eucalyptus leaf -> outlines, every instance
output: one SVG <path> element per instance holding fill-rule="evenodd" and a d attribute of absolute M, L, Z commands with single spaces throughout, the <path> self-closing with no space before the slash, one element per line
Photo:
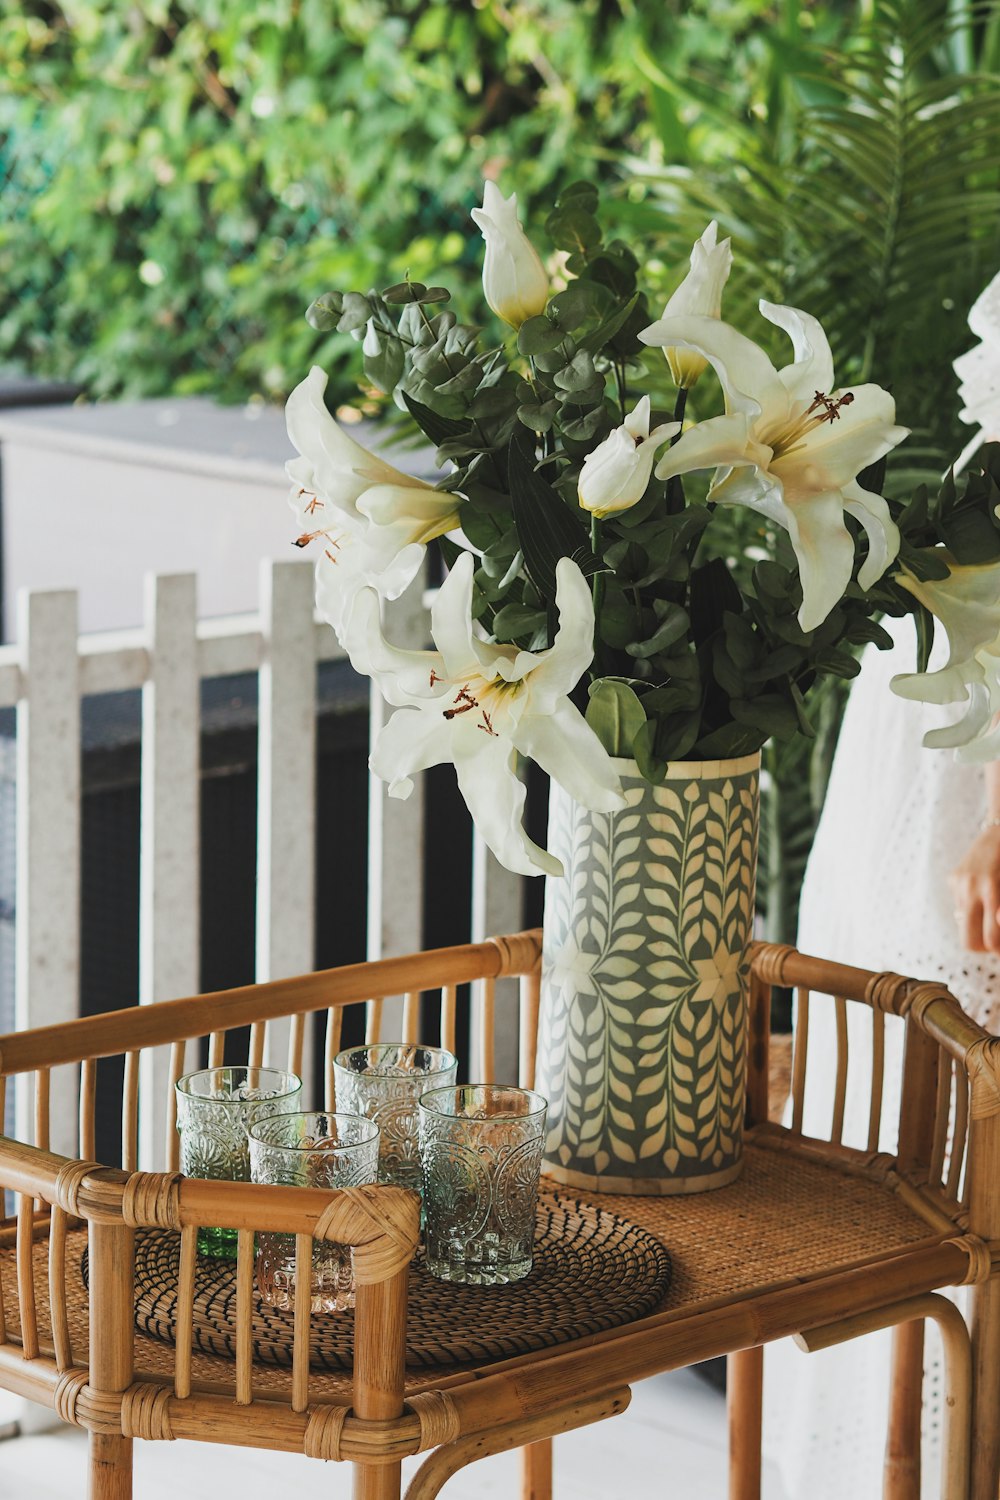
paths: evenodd
<path fill-rule="evenodd" d="M 591 683 L 588 690 L 589 699 L 586 711 L 586 721 L 595 732 L 609 755 L 621 758 L 631 757 L 634 737 L 646 722 L 646 716 L 641 702 L 631 686 L 621 678 L 602 678 Z"/>

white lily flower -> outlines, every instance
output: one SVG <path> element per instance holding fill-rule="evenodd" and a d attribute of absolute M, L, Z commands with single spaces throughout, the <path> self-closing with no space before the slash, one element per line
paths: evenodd
<path fill-rule="evenodd" d="M 578 496 L 581 507 L 599 518 L 631 508 L 642 498 L 650 482 L 656 450 L 681 428 L 678 422 L 661 423 L 650 433 L 650 398 L 644 395 L 625 420 L 585 458 L 578 481 Z"/>
<path fill-rule="evenodd" d="M 600 742 L 568 697 L 591 662 L 594 619 L 590 590 L 577 564 L 561 558 L 556 571 L 559 628 L 552 646 L 536 653 L 485 641 L 475 634 L 471 613 L 474 561 L 468 552 L 457 561 L 432 605 L 431 626 L 436 652 L 412 652 L 393 647 L 382 637 L 378 599 L 370 589 L 359 593 L 345 644 L 357 669 L 374 677 L 387 700 L 398 709 L 380 732 L 369 762 L 374 773 L 389 782 L 389 795 L 406 798 L 412 790 L 412 775 L 433 765 L 454 761 L 460 789 L 483 839 L 503 865 L 515 872 L 563 874 L 561 864 L 529 838 L 521 823 L 526 791 L 516 772 L 518 754 L 532 758 L 584 806 L 596 811 L 619 810 L 624 804 L 619 778 Z"/>
<path fill-rule="evenodd" d="M 427 542 L 458 525 L 458 498 L 403 472 L 374 455 L 344 432 L 327 410 L 323 397 L 328 377 L 315 366 L 291 394 L 285 407 L 289 436 L 302 457 L 289 462 L 286 469 L 294 485 L 289 499 L 298 521 L 297 547 L 316 543 L 321 550 L 317 562 L 317 605 L 340 635 L 359 587 L 370 586 L 383 598 L 396 599 L 417 575 Z"/>
<path fill-rule="evenodd" d="M 528 319 L 543 312 L 549 296 L 549 279 L 540 257 L 523 230 L 517 215 L 517 198 L 515 193 L 505 200 L 495 182 L 485 181 L 483 208 L 471 210 L 471 216 L 481 231 L 486 245 L 483 275 L 483 285 L 486 301 L 494 313 L 513 327 L 518 328 Z"/>
<path fill-rule="evenodd" d="M 661 321 L 673 317 L 694 315 L 721 318 L 722 293 L 730 273 L 733 259 L 730 239 L 717 242 L 718 224 L 713 220 L 692 248 L 689 271 L 665 304 Z M 665 346 L 664 351 L 674 382 L 680 388 L 691 389 L 707 366 L 707 360 L 692 350 L 676 346 Z"/>
<path fill-rule="evenodd" d="M 956 748 L 959 761 L 984 762 L 1000 757 L 1000 725 L 995 724 L 1000 707 L 1000 562 L 971 565 L 959 565 L 944 548 L 935 549 L 951 569 L 946 579 L 921 581 L 904 568 L 894 578 L 940 621 L 948 637 L 949 657 L 945 665 L 937 671 L 898 675 L 891 680 L 891 689 L 901 697 L 934 704 L 968 703 L 968 712 L 954 724 L 926 733 L 923 744 L 930 748 Z"/>
<path fill-rule="evenodd" d="M 883 498 L 858 484 L 856 475 L 882 457 L 907 436 L 909 430 L 895 425 L 894 399 L 877 384 L 835 390 L 831 351 L 819 322 L 797 309 L 760 302 L 761 313 L 790 335 L 795 360 L 778 371 L 758 346 L 722 321 L 702 316 L 675 317 L 652 325 L 639 335 L 647 345 L 685 347 L 704 357 L 714 368 L 724 389 L 726 413 L 695 425 L 680 437 L 656 467 L 657 478 L 665 479 L 688 471 L 717 466 L 709 497 L 715 503 L 748 505 L 788 531 L 799 567 L 803 596 L 798 622 L 806 632 L 819 626 L 843 595 L 852 577 L 856 544 L 844 521 L 845 512 L 858 520 L 868 536 L 869 552 L 857 578 L 862 589 L 871 588 L 899 552 L 899 534 Z"/>
<path fill-rule="evenodd" d="M 963 421 L 976 425 L 978 430 L 956 463 L 956 470 L 961 470 L 982 442 L 1000 439 L 1000 272 L 985 288 L 971 308 L 968 319 L 970 330 L 980 339 L 980 343 L 957 358 L 952 365 L 960 380 L 959 396 L 964 406 L 960 414 Z"/>

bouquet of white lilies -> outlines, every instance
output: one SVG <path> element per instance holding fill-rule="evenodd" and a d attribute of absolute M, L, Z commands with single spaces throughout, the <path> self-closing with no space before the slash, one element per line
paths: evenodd
<path fill-rule="evenodd" d="M 906 437 L 889 394 L 876 384 L 838 388 L 824 329 L 807 312 L 762 302 L 759 311 L 791 341 L 791 361 L 777 369 L 761 347 L 720 317 L 733 255 L 713 222 L 693 248 L 689 270 L 656 321 L 637 282 L 638 260 L 625 243 L 603 239 L 595 188 L 579 183 L 562 194 L 547 222 L 558 283 L 520 227 L 515 201 L 487 182 L 483 207 L 472 212 L 486 242 L 484 286 L 489 307 L 514 331 L 498 346 L 458 320 L 444 288 L 407 281 L 379 293 L 328 292 L 308 310 L 314 327 L 352 333 L 361 342 L 366 378 L 405 409 L 437 448 L 444 476 L 435 486 L 407 476 L 355 443 L 326 410 L 324 372 L 315 367 L 287 401 L 288 432 L 301 457 L 290 465 L 300 544 L 317 548 L 317 601 L 358 671 L 373 677 L 395 712 L 381 732 L 371 763 L 395 796 L 408 796 L 416 771 L 453 760 L 463 795 L 488 846 L 512 870 L 560 872 L 558 862 L 527 838 L 517 757 L 531 757 L 585 807 L 604 812 L 622 805 L 616 758 L 633 758 L 648 781 L 659 781 L 672 761 L 718 761 L 755 752 L 773 735 L 811 734 L 808 691 L 823 674 L 853 677 L 862 644 L 892 645 L 876 618 L 911 613 L 917 620 L 918 672 L 893 684 L 905 695 L 968 705 L 964 718 L 930 738 L 974 758 L 1000 754 L 1000 523 L 1000 451 L 987 446 L 960 486 L 950 475 L 935 496 L 921 489 L 906 503 L 882 498 L 886 455 Z M 434 651 L 400 649 L 385 640 L 380 609 L 414 581 L 433 542 L 449 570 L 431 609 Z M 751 561 L 727 559 L 726 507 L 748 507 L 761 518 Z M 673 412 L 657 413 L 645 393 L 650 348 L 663 350 L 677 390 Z M 723 412 L 687 423 L 689 394 L 711 368 L 721 388 Z M 952 652 L 943 670 L 927 673 L 934 615 L 947 630 Z M 705 473 L 686 494 L 680 476 Z"/>

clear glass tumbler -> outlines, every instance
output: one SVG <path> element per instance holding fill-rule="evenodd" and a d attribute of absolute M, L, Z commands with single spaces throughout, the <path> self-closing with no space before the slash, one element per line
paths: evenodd
<path fill-rule="evenodd" d="M 337 1110 L 366 1115 L 378 1124 L 380 1131 L 379 1181 L 421 1191 L 421 1176 L 417 1122 L 417 1102 L 422 1093 L 456 1083 L 457 1058 L 445 1049 L 408 1043 L 379 1043 L 354 1047 L 340 1053 L 333 1061 Z"/>
<path fill-rule="evenodd" d="M 379 1130 L 377 1123 L 357 1114 L 309 1112 L 280 1115 L 258 1121 L 248 1132 L 252 1181 L 315 1188 L 339 1188 L 376 1183 L 378 1174 Z M 257 1235 L 256 1280 L 263 1301 L 286 1311 L 293 1308 L 296 1279 L 296 1244 L 294 1235 L 262 1232 Z M 311 1274 L 311 1311 L 321 1312 L 345 1309 L 354 1306 L 355 1292 L 350 1247 L 314 1241 Z"/>
<path fill-rule="evenodd" d="M 418 1103 L 419 1141 L 424 1187 L 426 1262 L 429 1272 L 442 1280 L 486 1285 L 520 1280 L 531 1271 L 535 1224 L 535 1209 L 542 1156 L 547 1101 L 536 1093 L 502 1085 L 471 1084 L 426 1092 Z"/>
<path fill-rule="evenodd" d="M 180 1169 L 184 1176 L 215 1180 L 250 1181 L 250 1162 L 246 1130 L 257 1119 L 300 1108 L 302 1081 L 295 1074 L 271 1068 L 242 1066 L 210 1068 L 182 1076 L 176 1084 L 177 1126 L 180 1137 Z M 223 1259 L 236 1259 L 237 1235 L 236 1230 L 209 1227 L 198 1230 L 197 1246 L 199 1253 Z"/>

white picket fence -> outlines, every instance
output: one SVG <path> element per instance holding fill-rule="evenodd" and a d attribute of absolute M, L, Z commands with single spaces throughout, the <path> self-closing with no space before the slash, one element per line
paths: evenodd
<path fill-rule="evenodd" d="M 194 575 L 148 576 L 143 627 L 134 631 L 77 637 L 77 595 L 71 591 L 23 593 L 19 598 L 17 643 L 0 649 L 0 708 L 17 707 L 15 999 L 17 1029 L 68 1021 L 78 1015 L 80 984 L 80 896 L 81 700 L 88 695 L 142 688 L 141 757 L 140 951 L 138 1001 L 145 1004 L 197 992 L 199 979 L 199 789 L 200 683 L 203 679 L 256 671 L 259 684 L 257 827 L 256 978 L 263 981 L 309 970 L 313 967 L 315 891 L 316 665 L 343 655 L 330 628 L 314 617 L 312 567 L 308 562 L 265 562 L 261 564 L 259 614 L 198 621 Z M 383 783 L 371 781 L 368 854 L 369 956 L 377 957 L 419 948 L 424 894 L 424 802 L 420 785 L 407 803 L 388 798 Z M 521 923 L 522 882 L 499 867 L 476 838 L 473 853 L 472 937 L 515 929 Z M 426 641 L 426 610 L 418 588 L 396 606 L 388 627 L 395 638 L 417 647 Z M 53 1079 L 51 1148 L 74 1150 L 76 1099 L 58 1096 Z M 512 1064 L 516 1045 L 507 1002 L 497 996 L 497 1065 Z M 164 1070 L 141 1080 L 151 1119 L 163 1119 Z M 17 1091 L 17 1134 L 27 1130 L 33 1102 L 23 1088 Z M 272 1059 L 288 1047 L 279 1022 L 268 1029 Z M 144 1164 L 156 1165 L 156 1145 L 144 1137 L 139 1155 Z M 379 723 L 385 707 L 375 691 L 371 725 Z"/>

